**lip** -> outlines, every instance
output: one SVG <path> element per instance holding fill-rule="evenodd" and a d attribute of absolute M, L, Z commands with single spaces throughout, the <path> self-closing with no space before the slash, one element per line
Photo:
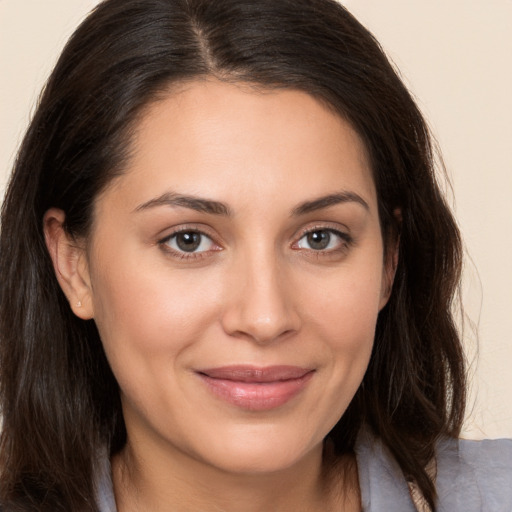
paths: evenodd
<path fill-rule="evenodd" d="M 247 365 L 238 365 L 204 369 L 196 372 L 211 393 L 227 402 L 243 409 L 254 411 L 265 411 L 283 406 L 301 392 L 307 385 L 314 373 L 313 369 L 294 366 L 280 366 L 258 367 Z"/>

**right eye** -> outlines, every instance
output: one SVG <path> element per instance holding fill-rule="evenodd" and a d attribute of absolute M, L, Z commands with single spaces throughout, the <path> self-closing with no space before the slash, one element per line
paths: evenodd
<path fill-rule="evenodd" d="M 213 250 L 216 246 L 210 237 L 201 232 L 192 230 L 184 230 L 172 234 L 160 242 L 160 244 L 185 257 L 188 254 L 194 254 L 206 252 Z"/>

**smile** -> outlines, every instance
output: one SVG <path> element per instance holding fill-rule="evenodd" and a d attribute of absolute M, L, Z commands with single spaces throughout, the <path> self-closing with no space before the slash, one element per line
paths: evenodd
<path fill-rule="evenodd" d="M 261 368 L 242 365 L 240 366 L 231 366 L 201 370 L 197 372 L 199 376 L 213 394 L 231 404 L 241 408 L 253 411 L 263 411 L 277 408 L 287 403 L 304 389 L 314 374 L 314 370 L 292 366 L 276 366 Z"/>

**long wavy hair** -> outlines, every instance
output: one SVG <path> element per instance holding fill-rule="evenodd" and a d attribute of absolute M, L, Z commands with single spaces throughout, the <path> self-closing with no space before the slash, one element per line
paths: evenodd
<path fill-rule="evenodd" d="M 66 215 L 65 228 L 71 236 L 88 236 L 95 199 L 114 176 L 121 174 L 134 127 L 144 108 L 176 83 L 210 75 L 225 81 L 253 83 L 263 88 L 300 89 L 328 105 L 351 124 L 367 146 L 377 190 L 380 220 L 385 244 L 400 237 L 398 265 L 391 299 L 379 315 L 372 356 L 365 377 L 351 404 L 330 434 L 338 454 L 352 451 L 361 424 L 369 425 L 393 454 L 406 477 L 415 479 L 433 509 L 436 501 L 435 485 L 424 469 L 440 436 L 458 436 L 462 422 L 465 402 L 465 373 L 460 339 L 450 310 L 460 277 L 461 245 L 458 229 L 437 184 L 432 143 L 426 123 L 416 105 L 374 37 L 350 13 L 333 0 L 106 0 L 98 5 L 70 39 L 46 85 L 20 149 L 2 208 L 0 246 L 0 400 L 3 425 L 0 442 L 0 501 L 9 511 L 95 511 L 95 458 L 102 447 L 114 454 L 123 447 L 126 437 L 118 386 L 107 362 L 95 324 L 74 317 L 57 282 L 43 236 L 43 215 L 50 206 L 62 209 Z"/>

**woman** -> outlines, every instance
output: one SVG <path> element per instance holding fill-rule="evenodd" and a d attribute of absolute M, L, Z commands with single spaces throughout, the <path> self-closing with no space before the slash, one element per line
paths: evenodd
<path fill-rule="evenodd" d="M 460 275 L 461 248 L 458 230 L 436 184 L 428 130 L 419 111 L 372 36 L 342 7 L 329 0 L 108 0 L 99 5 L 71 38 L 50 78 L 19 154 L 3 207 L 1 245 L 1 388 L 3 419 L 0 494 L 4 510 L 128 511 L 133 510 L 420 510 L 510 510 L 512 499 L 504 483 L 511 473 L 512 443 L 457 443 L 464 411 L 465 381 L 461 344 L 450 311 Z"/>

